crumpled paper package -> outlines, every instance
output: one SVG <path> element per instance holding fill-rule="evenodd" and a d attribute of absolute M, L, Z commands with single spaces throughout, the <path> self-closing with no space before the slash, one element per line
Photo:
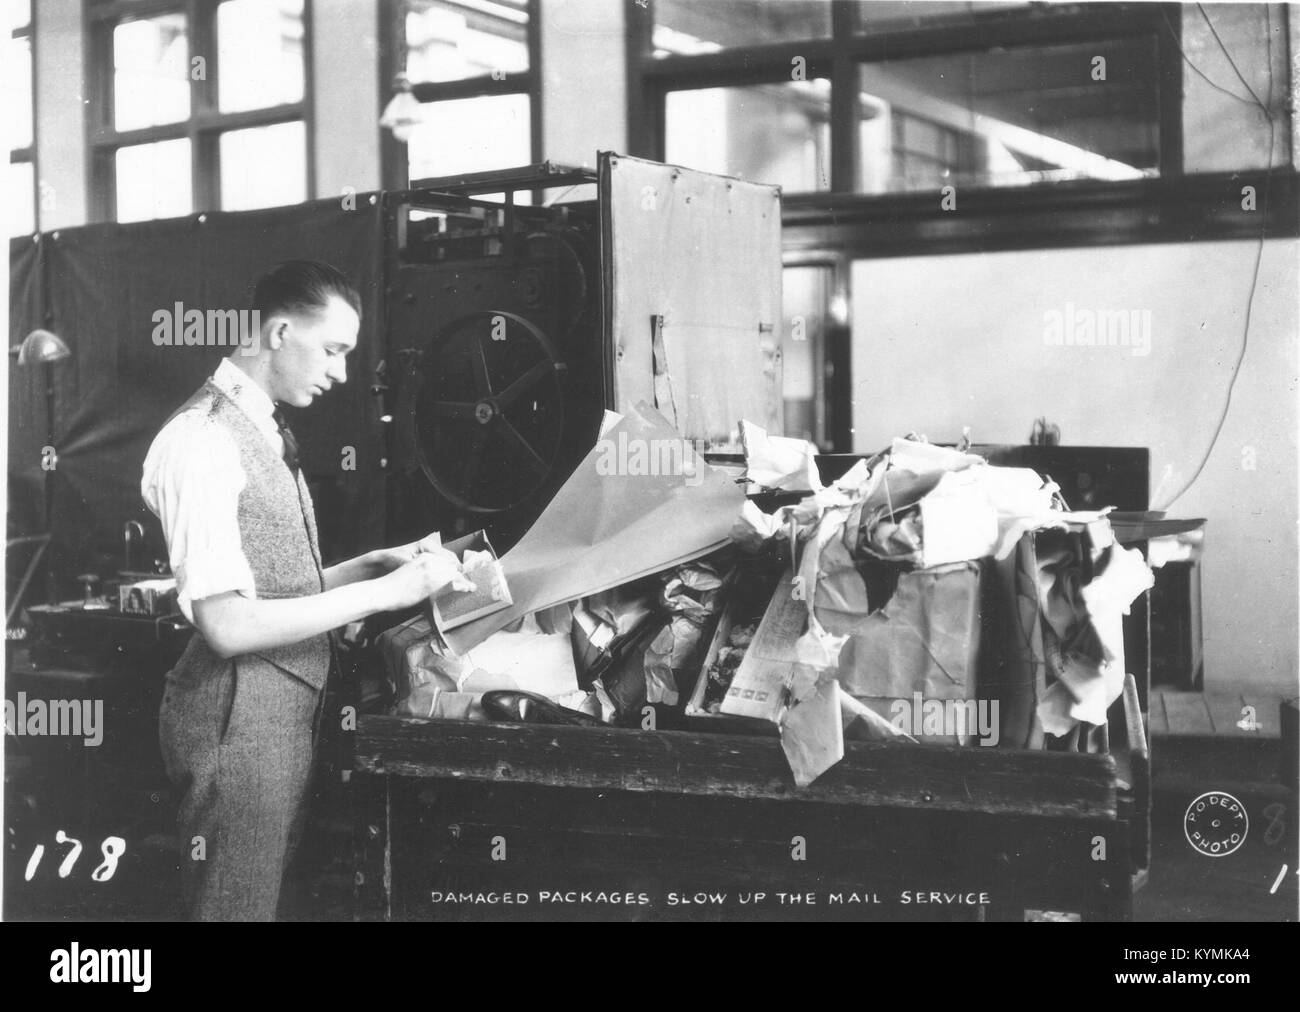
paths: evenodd
<path fill-rule="evenodd" d="M 837 673 L 843 690 L 884 718 L 892 719 L 894 702 L 901 700 L 911 705 L 917 692 L 925 701 L 964 701 L 976 697 L 976 670 L 981 637 L 981 570 L 977 563 L 963 562 L 901 574 L 896 591 L 883 608 L 861 617 L 840 654 Z M 973 738 L 973 730 L 962 736 L 946 733 L 922 735 L 926 742 L 968 745 Z"/>
<path fill-rule="evenodd" d="M 606 719 L 621 722 L 640 717 L 643 707 L 654 704 L 677 706 L 685 681 L 698 677 L 709 635 L 722 607 L 723 577 L 715 560 L 702 560 L 677 567 L 651 581 L 643 581 L 617 601 L 604 594 L 587 599 L 575 614 L 575 645 L 581 656 L 594 659 L 583 670 L 596 678 L 593 684 Z"/>
<path fill-rule="evenodd" d="M 705 636 L 721 608 L 722 575 L 714 567 L 703 562 L 679 567 L 664 585 L 660 601 L 671 617 L 650 643 L 645 654 L 646 702 L 675 706 L 679 698 L 678 678 L 693 667 L 697 673 L 706 645 Z"/>
<path fill-rule="evenodd" d="M 1060 488 L 1031 469 L 988 466 L 984 465 L 944 474 L 933 490 L 920 502 L 923 533 L 922 559 L 925 567 L 984 556 L 1005 559 L 1026 532 L 1098 521 L 1107 511 L 1064 511 L 1055 507 Z"/>
<path fill-rule="evenodd" d="M 472 684 L 472 691 L 482 692 L 498 689 L 518 689 L 553 698 L 579 690 L 571 645 L 569 621 L 553 610 L 539 615 L 527 615 L 519 622 L 489 637 L 461 657 L 472 669 L 470 675 L 461 677 L 458 687 L 463 691 Z"/>
<path fill-rule="evenodd" d="M 643 579 L 586 597 L 575 605 L 572 638 L 581 684 L 593 690 L 599 716 L 608 723 L 625 719 L 637 712 L 646 702 L 646 678 L 644 672 L 644 657 L 648 642 L 662 623 L 657 607 L 662 581 L 660 576 Z"/>
<path fill-rule="evenodd" d="M 787 437 L 769 436 L 764 428 L 742 419 L 740 428 L 746 467 L 745 475 L 751 492 L 762 490 L 816 492 L 823 488 L 815 461 L 817 450 L 815 445 L 805 440 Z"/>
<path fill-rule="evenodd" d="M 1040 610 L 1037 566 L 1034 535 L 1026 535 L 1004 560 L 984 560 L 982 576 L 988 591 L 984 601 L 993 609 L 981 631 L 987 634 L 980 652 L 977 680 L 980 696 L 999 701 L 999 747 L 1039 749 L 1043 747 L 1043 729 L 1036 710 L 1047 689 L 1047 664 L 1044 651 L 1044 620 Z"/>
<path fill-rule="evenodd" d="M 580 689 L 555 697 L 551 697 L 553 702 L 562 707 L 580 712 L 598 719 L 603 719 L 600 705 L 597 695 L 594 691 Z"/>
<path fill-rule="evenodd" d="M 402 670 L 395 680 L 399 698 L 426 686 L 430 686 L 453 692 L 459 691 L 460 682 L 472 672 L 474 666 L 466 659 L 449 654 L 438 638 L 428 618 L 423 616 L 404 624 L 407 634 L 419 637 L 405 649 Z"/>
<path fill-rule="evenodd" d="M 488 719 L 481 706 L 481 693 L 459 692 L 430 683 L 418 686 L 408 695 L 399 702 L 395 711 L 397 716 L 410 716 L 433 719 L 454 719 L 484 721 Z"/>
<path fill-rule="evenodd" d="M 849 533 L 854 536 L 850 547 L 857 552 L 887 561 L 918 566 L 923 564 L 922 548 L 924 541 L 923 525 L 918 505 L 936 486 L 946 472 L 934 470 L 919 473 L 893 466 L 890 458 L 882 458 L 852 513 L 853 525 Z"/>
<path fill-rule="evenodd" d="M 640 716 L 643 708 L 650 702 L 660 701 L 648 699 L 653 680 L 646 672 L 646 655 L 651 642 L 668 622 L 667 617 L 655 613 L 632 632 L 621 645 L 620 650 L 611 658 L 612 662 L 591 685 L 601 704 L 602 718 L 608 722 L 622 722 Z"/>
<path fill-rule="evenodd" d="M 1103 511 L 1062 510 L 1057 487 L 1030 469 L 994 467 L 975 455 L 908 439 L 892 441 L 889 453 L 859 463 L 843 479 L 769 515 L 747 502 L 733 524 L 732 541 L 754 550 L 773 540 L 789 542 L 796 563 L 784 603 L 773 598 L 779 630 L 765 638 L 761 627 L 722 704 L 722 712 L 777 721 L 798 783 L 808 782 L 843 753 L 828 716 L 826 680 L 842 669 L 861 692 L 863 672 L 925 670 L 920 679 L 926 698 L 971 698 L 974 680 L 990 674 L 989 688 L 1002 705 L 999 740 L 1011 747 L 1040 747 L 1043 730 L 1063 731 L 1090 717 L 1104 724 L 1105 710 L 1123 689 L 1122 614 L 1151 577 L 1138 555 L 1096 539 L 1095 575 L 1090 583 L 1062 571 L 1061 593 L 1037 600 L 1034 544 L 1025 534 L 1048 529 L 1090 528 L 1100 538 L 1109 527 Z M 915 630 L 911 657 L 871 651 L 851 639 L 864 620 L 899 591 L 894 583 L 866 578 L 870 558 L 880 559 L 902 581 L 906 568 L 964 567 L 984 558 L 994 581 L 988 592 L 1008 611 L 999 634 L 1014 638 L 995 658 L 975 653 L 983 603 L 977 585 L 966 596 L 961 629 Z M 840 729 L 892 738 L 901 731 L 859 700 L 852 701 L 885 727 L 867 723 L 842 702 L 839 708 Z M 1057 662 L 1051 687 L 1044 673 L 1055 642 Z M 885 681 L 902 699 L 912 695 L 889 682 Z M 841 701 L 854 697 L 838 682 Z"/>
<path fill-rule="evenodd" d="M 602 672 L 622 645 L 654 612 L 659 590 L 658 578 L 641 580 L 586 597 L 573 606 L 572 642 L 581 684 L 588 684 Z"/>
<path fill-rule="evenodd" d="M 862 546 L 865 551 L 883 560 L 920 566 L 924 564 L 922 545 L 922 514 L 919 508 L 913 507 L 900 512 L 877 507 L 866 527 Z"/>
<path fill-rule="evenodd" d="M 921 440 L 896 437 L 891 442 L 889 457 L 891 467 L 919 475 L 959 471 L 969 467 L 986 463 L 983 457 L 951 448 L 938 446 Z"/>
<path fill-rule="evenodd" d="M 792 571 L 779 583 L 720 708 L 724 714 L 765 719 L 779 726 L 784 750 L 796 783 L 804 787 L 844 756 L 844 710 L 848 709 L 853 720 L 862 720 L 869 736 L 896 737 L 901 732 L 874 714 L 847 703 L 836 682 L 839 655 L 846 638 L 827 632 L 808 608 L 806 598 L 794 596 L 795 578 Z"/>
<path fill-rule="evenodd" d="M 841 687 L 839 695 L 841 718 L 845 740 L 872 740 L 876 741 L 902 739 L 916 744 L 917 740 L 905 731 L 900 731 L 896 724 L 883 718 L 863 703 L 855 699 Z"/>
<path fill-rule="evenodd" d="M 463 692 L 451 691 L 433 684 L 426 684 L 418 687 L 400 702 L 396 709 L 396 715 L 436 719 L 451 719 L 485 721 L 489 718 L 481 706 L 482 692 Z M 558 705 L 600 718 L 600 709 L 594 693 L 578 691 L 553 699 Z"/>
<path fill-rule="evenodd" d="M 756 550 L 772 537 L 787 537 L 791 526 L 801 532 L 807 532 L 818 523 L 826 510 L 840 507 L 851 509 L 861 500 L 876 480 L 865 461 L 858 461 L 848 472 L 830 486 L 826 487 L 794 504 L 782 507 L 770 514 L 764 513 L 751 501 L 746 500 L 741 506 L 733 522 L 730 534 L 732 542 L 748 550 Z"/>
<path fill-rule="evenodd" d="M 816 684 L 813 691 L 787 710 L 780 726 L 781 744 L 797 786 L 805 788 L 844 757 L 844 732 L 841 716 L 840 687 L 832 677 Z"/>
<path fill-rule="evenodd" d="M 1039 561 L 1040 607 L 1045 620 L 1044 642 L 1049 670 L 1057 679 L 1048 686 L 1038 707 L 1038 715 L 1045 731 L 1060 738 L 1072 732 L 1081 723 L 1105 725 L 1108 707 L 1122 694 L 1125 676 L 1122 618 L 1135 598 L 1153 585 L 1154 578 L 1140 552 L 1111 541 L 1092 562 L 1093 578 L 1086 583 L 1081 560 L 1066 546 L 1043 554 Z"/>
<path fill-rule="evenodd" d="M 483 692 L 494 690 L 520 690 L 534 692 L 558 701 L 579 691 L 570 638 L 571 607 L 563 606 L 527 616 L 488 638 L 464 655 L 452 654 L 433 631 L 427 618 L 416 619 L 402 626 L 404 640 L 419 634 L 419 639 L 404 650 L 404 673 L 396 679 L 399 687 L 396 713 L 410 715 L 485 719 L 476 702 Z"/>

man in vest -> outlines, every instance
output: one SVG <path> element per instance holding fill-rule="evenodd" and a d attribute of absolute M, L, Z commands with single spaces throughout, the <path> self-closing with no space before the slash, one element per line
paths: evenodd
<path fill-rule="evenodd" d="M 255 284 L 252 307 L 260 316 L 260 342 L 254 355 L 238 350 L 221 362 L 209 380 L 169 419 L 153 442 L 144 464 L 142 495 L 163 526 L 182 610 L 198 629 L 175 668 L 168 673 L 160 715 L 160 741 L 168 774 L 180 794 L 179 820 L 191 915 L 204 920 L 272 920 L 275 916 L 283 877 L 305 802 L 331 654 L 328 632 L 376 612 L 411 606 L 451 586 L 469 590 L 454 555 L 441 548 L 437 534 L 403 548 L 380 550 L 326 568 L 321 565 L 313 505 L 298 465 L 296 444 L 277 405 L 305 406 L 346 378 L 345 356 L 357 345 L 361 304 L 355 288 L 337 269 L 315 261 L 290 261 L 276 267 Z"/>

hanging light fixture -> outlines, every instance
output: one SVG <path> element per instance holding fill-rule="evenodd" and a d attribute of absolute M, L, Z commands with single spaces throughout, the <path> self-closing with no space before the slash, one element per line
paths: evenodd
<path fill-rule="evenodd" d="M 71 351 L 61 338 L 48 330 L 35 329 L 20 343 L 9 350 L 11 354 L 16 354 L 18 364 L 23 366 L 35 364 L 57 362 L 71 357 Z"/>
<path fill-rule="evenodd" d="M 419 101 L 415 98 L 410 81 L 405 73 L 398 73 L 393 81 L 396 92 L 386 107 L 380 119 L 380 126 L 390 129 L 395 139 L 403 143 L 407 142 L 415 128 L 423 122 L 422 112 Z"/>

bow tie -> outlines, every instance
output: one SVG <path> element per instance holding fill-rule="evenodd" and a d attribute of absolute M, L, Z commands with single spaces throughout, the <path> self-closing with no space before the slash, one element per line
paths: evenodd
<path fill-rule="evenodd" d="M 273 419 L 277 425 L 283 444 L 282 458 L 292 473 L 297 474 L 299 467 L 298 444 L 278 405 L 273 412 Z"/>

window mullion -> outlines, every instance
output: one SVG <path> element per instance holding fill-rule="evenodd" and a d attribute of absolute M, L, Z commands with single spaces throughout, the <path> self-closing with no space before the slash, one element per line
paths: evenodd
<path fill-rule="evenodd" d="M 834 192 L 852 192 L 857 189 L 860 176 L 860 148 L 857 125 L 860 119 L 858 77 L 857 65 L 848 54 L 842 43 L 852 35 L 855 27 L 855 8 L 846 0 L 834 0 L 832 7 L 831 103 L 830 114 L 830 148 L 831 176 L 828 187 Z"/>
<path fill-rule="evenodd" d="M 116 217 L 115 121 L 113 112 L 116 100 L 115 88 L 113 40 L 114 21 L 92 21 L 88 19 L 84 24 L 88 32 L 90 69 L 87 75 L 90 103 L 86 126 L 90 163 L 87 169 L 90 195 L 90 220 L 94 222 L 113 221 Z"/>
<path fill-rule="evenodd" d="M 530 127 L 530 163 L 537 163 L 544 155 L 544 146 L 542 96 L 542 56 L 540 40 L 541 28 L 541 0 L 529 0 L 528 7 L 528 84 Z M 543 191 L 534 191 L 534 199 L 540 202 Z"/>
<path fill-rule="evenodd" d="M 208 0 L 187 0 L 190 46 L 191 113 L 188 128 L 191 150 L 193 204 L 195 212 L 219 209 L 220 173 L 218 150 L 218 129 L 211 125 L 218 111 L 217 90 L 220 71 L 216 34 L 216 4 Z M 203 62 L 195 65 L 198 58 Z"/>

